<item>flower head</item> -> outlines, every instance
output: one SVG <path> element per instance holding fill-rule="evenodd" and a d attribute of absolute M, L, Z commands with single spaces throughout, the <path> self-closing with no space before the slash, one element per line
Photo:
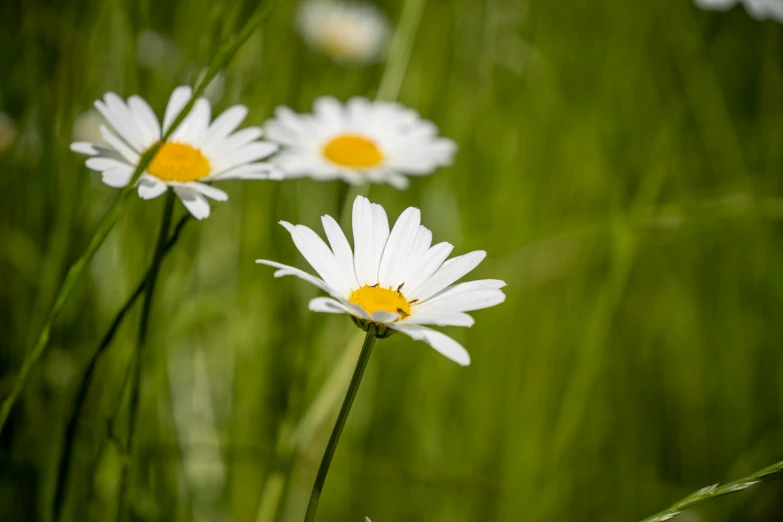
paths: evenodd
<path fill-rule="evenodd" d="M 694 0 L 697 6 L 704 9 L 709 9 L 725 11 L 733 7 L 738 3 L 742 3 L 749 14 L 754 18 L 758 20 L 763 20 L 771 18 L 783 24 L 783 0 Z"/>
<path fill-rule="evenodd" d="M 390 33 L 389 24 L 384 14 L 373 5 L 361 3 L 347 3 L 329 0 L 306 0 L 301 4 L 297 13 L 297 25 L 307 44 L 330 57 L 337 62 L 348 64 L 358 64 L 370 62 L 378 58 L 385 52 Z"/>
<path fill-rule="evenodd" d="M 405 174 L 418 176 L 430 174 L 439 167 L 450 165 L 457 146 L 452 140 L 438 136 L 438 129 L 432 122 L 421 119 L 416 111 L 391 102 L 373 102 L 361 97 L 352 98 L 345 105 L 330 97 L 322 97 L 315 101 L 313 114 L 298 115 L 286 107 L 278 107 L 275 118 L 266 124 L 267 138 L 283 146 L 283 150 L 274 159 L 275 163 L 291 177 L 309 176 L 317 180 L 341 179 L 351 184 L 376 183 L 388 183 L 399 189 L 405 189 L 409 183 Z"/>
<path fill-rule="evenodd" d="M 271 164 L 258 161 L 276 152 L 277 144 L 259 140 L 263 131 L 255 126 L 234 132 L 247 115 L 248 109 L 241 105 L 232 106 L 211 122 L 211 105 L 205 98 L 199 98 L 188 115 L 159 149 L 138 181 L 138 194 L 144 199 L 157 198 L 171 186 L 192 215 L 198 219 L 209 217 L 210 207 L 206 198 L 222 201 L 229 199 L 225 192 L 212 186 L 208 182 L 232 179 L 282 179 L 282 173 Z M 126 102 L 114 93 L 107 93 L 103 100 L 95 101 L 95 106 L 114 131 L 101 124 L 100 131 L 108 146 L 104 147 L 88 142 L 76 142 L 71 145 L 71 151 L 91 156 L 85 163 L 88 168 L 102 173 L 104 183 L 113 187 L 123 187 L 129 183 L 143 153 L 161 140 L 181 110 L 190 100 L 193 91 L 188 87 L 179 87 L 173 91 L 166 109 L 162 125 L 147 102 L 138 96 L 131 96 Z"/>
<path fill-rule="evenodd" d="M 311 299 L 309 308 L 318 312 L 348 314 L 365 329 L 372 325 L 376 332 L 397 331 L 427 343 L 442 354 L 462 365 L 468 365 L 471 359 L 465 349 L 453 339 L 424 325 L 452 326 L 472 326 L 474 320 L 466 312 L 494 306 L 506 300 L 501 289 L 506 284 L 499 280 L 482 280 L 453 284 L 475 268 L 485 258 L 485 251 L 476 251 L 447 260 L 453 247 L 447 243 L 432 244 L 432 232 L 420 224 L 420 209 L 410 207 L 401 214 L 391 231 L 384 208 L 359 195 L 353 205 L 353 250 L 335 219 L 323 215 L 322 220 L 329 246 L 309 227 L 280 222 L 291 234 L 295 245 L 320 277 L 314 276 L 296 268 L 265 259 L 256 262 L 277 268 L 276 277 L 294 275 L 316 286 L 331 296 Z"/>

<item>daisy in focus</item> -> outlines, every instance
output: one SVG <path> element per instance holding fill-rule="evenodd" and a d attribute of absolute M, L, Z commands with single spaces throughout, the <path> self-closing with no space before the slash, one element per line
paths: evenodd
<path fill-rule="evenodd" d="M 729 9 L 740 3 L 744 5 L 746 10 L 754 19 L 763 20 L 771 18 L 783 24 L 783 0 L 694 0 L 696 5 L 701 8 L 724 11 Z"/>
<path fill-rule="evenodd" d="M 259 140 L 263 132 L 258 126 L 235 131 L 249 112 L 245 106 L 237 105 L 229 108 L 212 121 L 210 102 L 203 98 L 198 98 L 190 112 L 160 148 L 138 180 L 138 195 L 144 199 L 153 199 L 163 194 L 170 186 L 192 215 L 198 219 L 209 217 L 210 207 L 207 198 L 219 201 L 228 200 L 226 192 L 212 186 L 209 182 L 233 179 L 282 179 L 283 174 L 270 163 L 258 161 L 269 156 L 277 150 L 277 144 Z M 100 132 L 107 146 L 86 142 L 71 143 L 71 151 L 91 156 L 85 163 L 88 168 L 101 173 L 104 183 L 113 187 L 124 187 L 129 183 L 143 153 L 160 141 L 182 109 L 192 99 L 191 87 L 184 86 L 174 89 L 166 108 L 162 125 L 147 102 L 139 96 L 131 96 L 126 102 L 114 93 L 107 93 L 102 100 L 95 101 L 95 107 L 112 129 L 100 124 Z"/>
<path fill-rule="evenodd" d="M 280 222 L 291 234 L 295 245 L 320 277 L 314 276 L 296 268 L 267 260 L 256 260 L 261 264 L 277 268 L 275 277 L 294 275 L 316 286 L 331 296 L 313 298 L 308 306 L 312 311 L 350 315 L 356 324 L 366 330 L 374 324 L 378 337 L 383 337 L 397 331 L 428 344 L 441 354 L 463 366 L 470 364 L 470 356 L 462 346 L 450 337 L 425 325 L 471 327 L 475 321 L 467 312 L 495 306 L 505 300 L 503 281 L 487 279 L 454 284 L 478 265 L 487 256 L 485 251 L 476 251 L 447 260 L 454 246 L 445 242 L 432 245 L 432 232 L 420 224 L 420 210 L 411 206 L 402 213 L 391 230 L 383 207 L 359 195 L 353 205 L 353 250 L 335 219 L 323 215 L 322 220 L 329 246 L 309 227 Z"/>
<path fill-rule="evenodd" d="M 308 176 L 316 180 L 329 180 L 340 179 L 354 185 L 369 183 L 388 183 L 398 189 L 405 189 L 410 184 L 406 175 L 419 176 L 430 174 L 438 168 L 451 165 L 457 146 L 452 140 L 439 136 L 437 127 L 431 122 L 422 119 L 416 111 L 391 102 L 370 101 L 357 96 L 344 104 L 331 97 L 321 97 L 315 101 L 313 114 L 297 114 L 287 107 L 277 107 L 274 118 L 265 124 L 266 138 L 281 145 L 283 150 L 272 160 L 290 177 Z"/>
<path fill-rule="evenodd" d="M 347 3 L 330 0 L 306 0 L 301 3 L 297 13 L 297 24 L 302 37 L 309 46 L 327 55 L 337 62 L 348 64 L 360 64 L 374 61 L 385 53 L 390 31 L 388 20 L 378 8 L 369 4 L 359 3 Z"/>

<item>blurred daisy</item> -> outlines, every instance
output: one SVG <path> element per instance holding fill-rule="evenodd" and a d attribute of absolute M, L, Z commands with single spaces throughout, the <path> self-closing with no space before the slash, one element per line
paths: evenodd
<path fill-rule="evenodd" d="M 200 98 L 179 126 L 162 145 L 138 181 L 138 194 L 144 199 L 157 198 L 171 186 L 192 215 L 198 219 L 209 217 L 210 207 L 206 198 L 222 201 L 229 199 L 225 192 L 210 185 L 209 182 L 231 179 L 282 179 L 282 173 L 271 164 L 258 161 L 274 153 L 278 145 L 258 139 L 263 135 L 261 128 L 251 127 L 234 132 L 247 115 L 247 108 L 240 105 L 232 106 L 211 122 L 211 105 L 206 99 Z M 127 103 L 114 93 L 107 93 L 103 100 L 96 101 L 95 106 L 112 128 L 113 132 L 103 125 L 99 126 L 102 137 L 109 145 L 105 148 L 89 142 L 76 142 L 71 145 L 71 151 L 92 156 L 85 162 L 88 168 L 102 173 L 104 183 L 113 187 L 123 187 L 129 183 L 142 154 L 160 140 L 192 95 L 190 87 L 179 87 L 173 92 L 166 108 L 162 126 L 147 102 L 138 96 L 131 96 Z"/>
<path fill-rule="evenodd" d="M 91 109 L 77 116 L 74 121 L 72 133 L 72 139 L 77 142 L 89 142 L 100 147 L 108 147 L 109 145 L 104 139 L 101 130 L 101 126 L 107 123 L 96 110 Z"/>
<path fill-rule="evenodd" d="M 453 284 L 475 268 L 485 257 L 485 251 L 477 251 L 446 260 L 453 248 L 449 243 L 441 243 L 431 246 L 432 232 L 420 224 L 420 210 L 412 207 L 402 213 L 391 231 L 383 207 L 359 195 L 353 205 L 354 250 L 336 222 L 331 216 L 323 216 L 322 221 L 329 246 L 309 227 L 280 222 L 291 234 L 295 245 L 320 277 L 316 277 L 296 268 L 267 260 L 256 262 L 277 268 L 275 277 L 294 275 L 318 287 L 331 296 L 311 299 L 309 309 L 318 312 L 349 314 L 357 325 L 366 330 L 373 323 L 380 337 L 396 331 L 425 342 L 445 356 L 461 365 L 469 365 L 470 358 L 466 350 L 452 338 L 423 325 L 454 326 L 470 326 L 475 322 L 466 312 L 494 306 L 506 300 L 501 289 L 506 284 L 499 280 L 482 280 Z"/>
<path fill-rule="evenodd" d="M 17 137 L 17 128 L 12 118 L 4 113 L 0 113 L 0 155 L 4 155 L 5 153 L 9 152 Z"/>
<path fill-rule="evenodd" d="M 754 18 L 758 20 L 763 20 L 770 18 L 783 23 L 783 0 L 694 0 L 696 5 L 704 9 L 708 9 L 725 11 L 733 7 L 738 3 L 742 3 L 749 14 Z"/>
<path fill-rule="evenodd" d="M 274 119 L 266 123 L 267 138 L 280 144 L 284 148 L 274 159 L 275 163 L 291 177 L 309 176 L 317 180 L 341 179 L 351 184 L 376 183 L 388 183 L 399 189 L 407 188 L 409 181 L 404 174 L 420 176 L 429 174 L 439 167 L 450 165 L 457 148 L 452 140 L 438 136 L 438 129 L 432 122 L 422 119 L 416 111 L 391 102 L 373 102 L 358 96 L 343 104 L 331 97 L 321 97 L 314 102 L 314 114 L 299 115 L 286 107 L 278 107 Z"/>
<path fill-rule="evenodd" d="M 374 6 L 362 3 L 346 3 L 329 0 L 306 0 L 300 4 L 297 14 L 297 25 L 306 43 L 315 49 L 329 56 L 337 62 L 358 64 L 370 62 L 378 58 L 385 52 L 390 33 L 389 24 L 384 14 Z"/>

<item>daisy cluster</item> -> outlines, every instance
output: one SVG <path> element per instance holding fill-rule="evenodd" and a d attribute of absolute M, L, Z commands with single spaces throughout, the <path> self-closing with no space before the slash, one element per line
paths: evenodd
<path fill-rule="evenodd" d="M 204 219 L 210 215 L 210 201 L 226 201 L 229 195 L 212 183 L 229 180 L 280 180 L 307 177 L 317 181 L 339 180 L 351 184 L 385 183 L 400 190 L 409 187 L 409 178 L 427 175 L 452 163 L 458 147 L 452 140 L 441 136 L 435 124 L 422 118 L 417 111 L 397 103 L 354 97 L 344 103 L 328 95 L 316 99 L 311 114 L 298 114 L 288 107 L 277 107 L 273 118 L 261 125 L 239 128 L 248 115 L 248 107 L 236 104 L 213 118 L 211 104 L 205 97 L 194 98 L 190 87 L 182 86 L 173 90 L 160 120 L 149 103 L 137 95 L 124 99 L 111 92 L 94 103 L 97 112 L 79 119 L 75 133 L 84 138 L 71 144 L 72 151 L 88 156 L 86 167 L 100 173 L 105 184 L 117 188 L 134 184 L 141 199 L 155 199 L 171 189 L 195 218 Z M 358 326 L 381 337 L 397 332 L 425 342 L 460 365 L 470 364 L 469 354 L 457 341 L 425 325 L 470 327 L 474 321 L 468 312 L 502 303 L 504 281 L 490 279 L 456 283 L 482 261 L 487 253 L 480 250 L 449 259 L 454 246 L 445 242 L 433 244 L 433 233 L 421 224 L 421 210 L 411 207 L 404 211 L 391 229 L 384 208 L 360 196 L 353 205 L 353 246 L 334 219 L 324 215 L 322 221 L 328 244 L 309 227 L 281 222 L 317 276 L 271 260 L 257 262 L 277 268 L 276 276 L 295 275 L 329 294 L 310 301 L 311 311 L 348 314 Z M 375 8 L 310 0 L 300 10 L 299 23 L 307 42 L 319 42 L 347 60 L 366 61 L 380 53 L 381 39 L 370 40 L 369 35 L 385 38 L 386 25 Z M 314 34 L 311 17 L 323 16 L 331 34 Z M 143 157 L 152 156 L 143 169 L 139 168 Z"/>

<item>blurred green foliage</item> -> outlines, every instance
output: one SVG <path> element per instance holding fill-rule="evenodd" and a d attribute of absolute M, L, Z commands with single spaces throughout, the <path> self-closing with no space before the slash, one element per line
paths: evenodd
<path fill-rule="evenodd" d="M 464 370 L 420 343 L 398 336 L 378 343 L 326 484 L 318 520 L 539 520 L 639 520 L 701 486 L 746 475 L 783 456 L 783 331 L 780 320 L 783 291 L 783 27 L 753 20 L 741 9 L 712 14 L 681 2 L 458 0 L 427 3 L 399 97 L 461 145 L 455 166 L 413 181 L 408 192 L 373 186 L 370 195 L 394 217 L 408 205 L 418 205 L 436 240 L 453 242 L 458 253 L 485 248 L 490 254 L 474 275 L 507 280 L 507 303 L 480 313 L 472 330 L 449 329 L 471 352 L 474 363 Z M 299 521 L 360 341 L 350 319 L 307 312 L 312 287 L 252 263 L 259 256 L 305 267 L 278 219 L 316 227 L 321 214 L 339 215 L 350 191 L 343 184 L 300 181 L 226 183 L 230 201 L 216 204 L 208 221 L 189 224 L 163 266 L 151 326 L 150 349 L 143 356 L 142 408 L 132 493 L 137 519 L 149 521 Z M 4 0 L 0 5 L 0 107 L 17 123 L 16 142 L 0 159 L 0 398 L 8 392 L 70 263 L 79 256 L 117 192 L 101 183 L 68 148 L 75 119 L 106 91 L 144 96 L 160 112 L 173 86 L 193 81 L 255 6 L 251 2 L 80 0 Z M 87 363 L 109 323 L 147 269 L 163 199 L 131 202 L 55 327 L 48 354 L 0 438 L 0 519 L 11 521 L 51 520 L 66 421 Z M 267 27 L 252 37 L 226 70 L 217 110 L 239 102 L 250 107 L 249 123 L 260 124 L 282 103 L 304 112 L 322 94 L 373 96 L 385 64 L 345 69 L 306 49 L 293 27 L 295 1 L 284 1 Z M 112 520 L 121 457 L 107 434 L 107 419 L 125 423 L 123 388 L 138 319 L 136 309 L 101 363 L 80 422 L 59 521 Z M 745 492 L 702 505 L 681 520 L 766 521 L 783 519 L 783 481 L 774 478 Z M 388 0 L 379 4 L 396 22 L 403 4 Z"/>

